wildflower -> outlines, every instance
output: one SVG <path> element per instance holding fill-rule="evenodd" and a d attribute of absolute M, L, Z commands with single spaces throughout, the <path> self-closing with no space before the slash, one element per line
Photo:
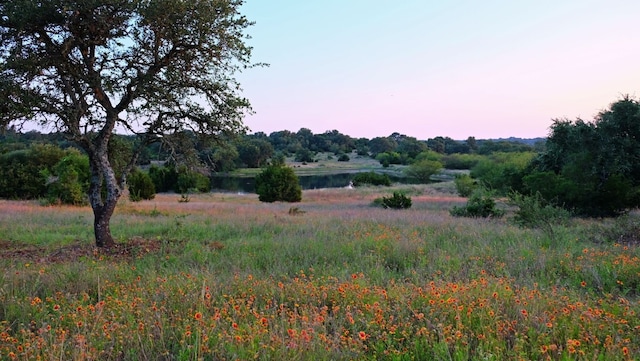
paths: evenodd
<path fill-rule="evenodd" d="M 194 314 L 194 318 L 199 321 L 201 320 L 203 316 L 201 312 L 197 312 Z"/>
<path fill-rule="evenodd" d="M 629 351 L 628 347 L 624 346 L 622 349 L 623 354 L 625 357 L 629 355 Z"/>
<path fill-rule="evenodd" d="M 238 324 L 234 322 L 233 324 L 232 322 L 232 328 L 234 329 L 238 329 Z"/>
<path fill-rule="evenodd" d="M 523 309 L 522 308 L 521 313 L 524 317 L 528 317 L 528 313 L 527 310 Z"/>
<path fill-rule="evenodd" d="M 363 341 L 367 339 L 367 335 L 364 331 L 360 331 L 358 334 L 359 338 Z"/>
<path fill-rule="evenodd" d="M 587 285 L 585 281 L 582 281 L 581 284 L 582 287 L 586 287 L 586 285 Z"/>

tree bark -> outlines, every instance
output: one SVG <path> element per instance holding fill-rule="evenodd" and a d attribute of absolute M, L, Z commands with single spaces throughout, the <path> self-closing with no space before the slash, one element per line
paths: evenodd
<path fill-rule="evenodd" d="M 91 175 L 89 191 L 89 201 L 92 207 L 94 215 L 94 232 L 97 247 L 112 248 L 115 244 L 110 228 L 110 220 L 114 212 L 117 203 L 122 191 L 118 183 L 113 170 L 109 162 L 106 146 L 99 150 L 95 150 L 89 154 Z M 103 194 L 103 188 L 107 191 Z"/>

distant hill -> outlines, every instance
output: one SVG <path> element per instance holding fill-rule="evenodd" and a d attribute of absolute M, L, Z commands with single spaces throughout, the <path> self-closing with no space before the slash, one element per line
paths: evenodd
<path fill-rule="evenodd" d="M 479 142 L 484 140 L 488 140 L 496 142 L 502 141 L 520 143 L 526 144 L 532 146 L 539 142 L 545 142 L 547 138 L 543 137 L 533 138 L 526 138 L 511 137 L 507 138 L 503 138 L 489 139 L 478 140 Z"/>

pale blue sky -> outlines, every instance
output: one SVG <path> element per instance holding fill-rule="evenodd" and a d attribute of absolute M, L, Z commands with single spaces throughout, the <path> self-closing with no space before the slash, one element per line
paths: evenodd
<path fill-rule="evenodd" d="M 247 0 L 241 11 L 256 24 L 249 29 L 254 61 L 269 63 L 271 67 L 250 69 L 238 77 L 256 112 L 244 120 L 253 132 L 296 131 L 304 127 L 318 133 L 334 129 L 353 137 L 387 136 L 396 131 L 420 139 L 449 135 L 453 139 L 546 136 L 553 118 L 589 119 L 624 94 L 640 97 L 640 0 L 553 0 L 520 1 L 516 0 L 456 1 L 402 0 Z"/>

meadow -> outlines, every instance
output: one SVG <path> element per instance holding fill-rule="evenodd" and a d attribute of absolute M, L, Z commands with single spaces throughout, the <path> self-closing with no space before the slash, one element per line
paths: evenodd
<path fill-rule="evenodd" d="M 394 186 L 412 197 L 413 207 L 406 210 L 387 210 L 370 206 L 373 200 L 392 191 L 386 188 L 304 190 L 302 203 L 259 203 L 257 195 L 218 193 L 192 195 L 189 202 L 180 202 L 180 194 L 158 194 L 154 200 L 135 203 L 122 199 L 112 220 L 112 231 L 120 246 L 109 251 L 93 247 L 91 211 L 86 207 L 43 207 L 36 201 L 0 201 L 0 360 L 625 360 L 640 359 L 640 259 L 637 212 L 616 220 L 574 220 L 568 225 L 556 227 L 553 233 L 513 226 L 506 218 L 494 219 L 453 218 L 448 210 L 466 201 L 452 194 L 450 184 L 433 185 Z"/>

